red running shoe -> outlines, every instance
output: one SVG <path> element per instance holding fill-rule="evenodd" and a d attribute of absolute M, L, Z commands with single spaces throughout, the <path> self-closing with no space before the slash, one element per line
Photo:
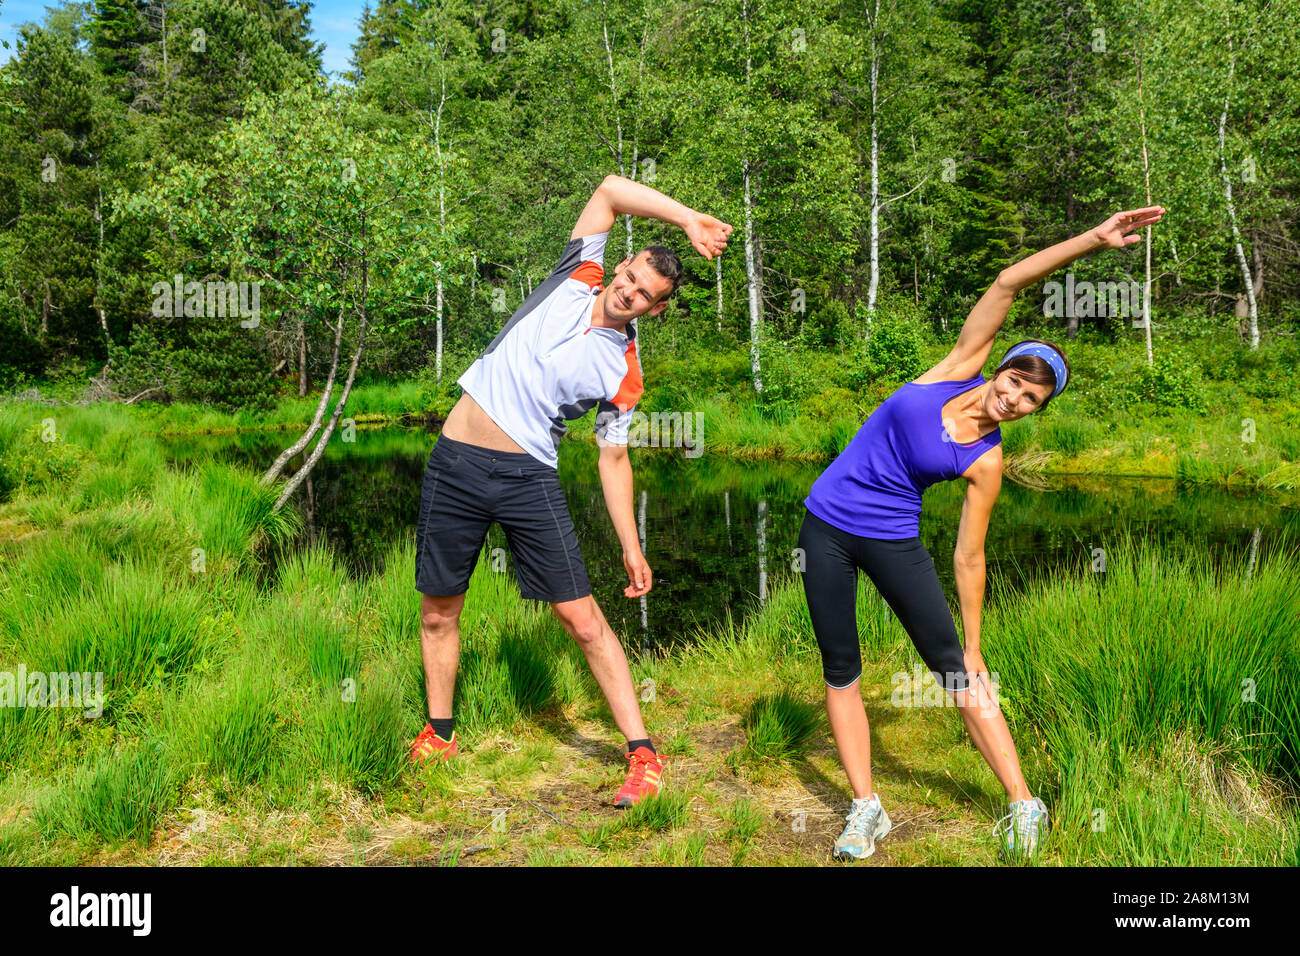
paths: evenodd
<path fill-rule="evenodd" d="M 630 807 L 645 797 L 656 795 L 659 791 L 659 784 L 666 757 L 655 753 L 642 745 L 633 752 L 624 754 L 630 764 L 626 780 L 616 796 L 615 807 Z"/>
<path fill-rule="evenodd" d="M 444 740 L 436 734 L 432 727 L 428 723 L 412 744 L 411 763 L 422 766 L 428 762 L 440 762 L 458 755 L 458 750 L 455 730 L 450 741 Z"/>

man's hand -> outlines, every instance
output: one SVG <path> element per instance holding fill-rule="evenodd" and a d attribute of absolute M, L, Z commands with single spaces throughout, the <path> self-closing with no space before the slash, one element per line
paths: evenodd
<path fill-rule="evenodd" d="M 711 259 L 722 252 L 727 247 L 727 239 L 733 230 L 732 226 L 706 214 L 693 211 L 682 228 L 696 250 L 707 259 Z"/>
<path fill-rule="evenodd" d="M 971 677 L 972 681 L 982 674 L 987 685 L 989 676 L 978 645 L 972 646 L 968 644 L 964 651 L 964 661 L 967 672 Z"/>
<path fill-rule="evenodd" d="M 652 572 L 640 550 L 631 553 L 623 552 L 623 561 L 629 577 L 630 584 L 624 591 L 625 596 L 629 598 L 638 598 L 650 591 L 652 586 Z"/>
<path fill-rule="evenodd" d="M 1141 241 L 1141 236 L 1132 233 L 1143 227 L 1157 223 L 1166 211 L 1164 207 L 1155 206 L 1117 213 L 1093 230 L 1101 244 L 1109 248 L 1121 248 Z"/>

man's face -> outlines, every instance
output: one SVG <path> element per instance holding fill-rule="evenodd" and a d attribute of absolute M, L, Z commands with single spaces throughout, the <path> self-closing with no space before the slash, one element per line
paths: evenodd
<path fill-rule="evenodd" d="M 657 315 L 667 307 L 666 295 L 671 291 L 671 281 L 656 271 L 649 263 L 649 253 L 643 250 L 634 258 L 626 259 L 615 268 L 615 276 L 605 289 L 604 312 L 609 318 L 619 321 L 631 320 L 644 315 Z"/>

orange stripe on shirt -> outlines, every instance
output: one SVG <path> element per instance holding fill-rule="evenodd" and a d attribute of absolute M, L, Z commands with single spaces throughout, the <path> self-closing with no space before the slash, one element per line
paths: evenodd
<path fill-rule="evenodd" d="M 599 285 L 603 279 L 603 268 L 599 263 L 592 261 L 583 261 L 571 274 L 569 278 L 578 280 L 593 288 Z"/>
<path fill-rule="evenodd" d="M 635 341 L 628 344 L 625 354 L 628 370 L 621 383 L 618 392 L 610 401 L 624 413 L 631 409 L 637 402 L 643 393 L 643 383 L 640 365 L 637 359 Z"/>

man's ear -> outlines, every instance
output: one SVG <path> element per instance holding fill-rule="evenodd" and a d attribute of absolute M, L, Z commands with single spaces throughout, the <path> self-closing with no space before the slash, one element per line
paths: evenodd
<path fill-rule="evenodd" d="M 629 256 L 616 266 L 614 270 L 616 274 L 624 270 L 633 261 L 633 257 Z"/>
<path fill-rule="evenodd" d="M 667 308 L 668 302 L 667 297 L 656 304 L 645 314 L 651 316 L 655 316 L 663 312 Z"/>

